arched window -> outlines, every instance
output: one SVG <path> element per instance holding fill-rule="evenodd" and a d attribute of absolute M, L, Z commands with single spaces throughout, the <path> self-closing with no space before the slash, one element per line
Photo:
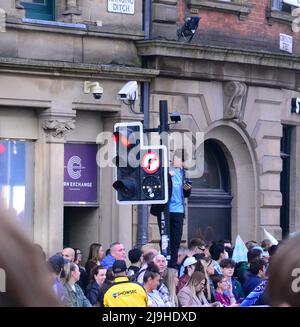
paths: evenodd
<path fill-rule="evenodd" d="M 188 202 L 188 236 L 189 240 L 198 237 L 208 241 L 217 241 L 221 239 L 231 239 L 231 205 L 232 197 L 230 193 L 230 179 L 229 168 L 224 154 L 218 143 L 212 140 L 207 140 L 204 145 L 204 174 L 199 178 L 193 179 L 191 196 Z"/>
<path fill-rule="evenodd" d="M 204 149 L 204 170 L 203 175 L 199 178 L 193 179 L 193 189 L 214 190 L 221 190 L 224 192 L 230 192 L 230 183 L 228 167 L 227 162 L 222 151 L 219 146 L 214 142 L 209 140 L 205 142 Z"/>

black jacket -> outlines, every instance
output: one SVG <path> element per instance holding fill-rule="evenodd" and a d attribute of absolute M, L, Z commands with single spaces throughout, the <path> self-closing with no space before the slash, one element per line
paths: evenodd
<path fill-rule="evenodd" d="M 94 281 L 88 285 L 87 290 L 87 297 L 91 304 L 94 305 L 98 302 L 99 302 L 98 295 L 99 297 L 100 288 L 96 281 Z"/>

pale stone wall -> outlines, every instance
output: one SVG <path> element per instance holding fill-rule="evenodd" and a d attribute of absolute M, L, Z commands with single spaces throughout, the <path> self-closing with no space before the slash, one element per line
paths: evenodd
<path fill-rule="evenodd" d="M 280 154 L 280 140 L 282 136 L 281 114 L 283 103 L 283 92 L 278 89 L 248 86 L 248 90 L 244 99 L 245 103 L 241 108 L 242 114 L 240 121 L 224 119 L 224 104 L 223 83 L 214 81 L 208 82 L 162 78 L 157 78 L 152 85 L 151 110 L 152 115 L 151 122 L 155 126 L 158 121 L 157 113 L 159 100 L 163 99 L 168 100 L 169 112 L 178 111 L 182 113 L 182 121 L 176 129 L 206 132 L 206 139 L 213 138 L 221 143 L 230 168 L 233 200 L 232 205 L 232 232 L 233 240 L 238 233 L 246 240 L 253 239 L 262 239 L 263 226 L 278 238 L 281 239 L 280 216 L 281 197 L 280 188 L 280 173 L 282 169 Z M 151 217 L 149 221 L 149 238 L 155 242 L 159 239 L 158 229 L 155 218 Z M 185 226 L 183 241 L 187 239 L 187 226 Z"/>

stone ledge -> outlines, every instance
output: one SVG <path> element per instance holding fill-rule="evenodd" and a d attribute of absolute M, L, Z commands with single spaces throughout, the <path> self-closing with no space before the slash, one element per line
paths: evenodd
<path fill-rule="evenodd" d="M 20 74 L 31 74 L 35 71 L 35 74 L 61 76 L 72 76 L 74 75 L 78 77 L 80 75 L 84 77 L 92 74 L 109 78 L 120 78 L 121 75 L 123 79 L 134 78 L 140 81 L 147 81 L 155 77 L 159 74 L 159 70 L 136 67 L 131 67 L 114 65 L 75 63 L 55 61 L 51 61 L 28 59 L 14 58 L 0 57 L 0 72 L 11 72 L 16 71 Z"/>
<path fill-rule="evenodd" d="M 138 31 L 135 29 L 126 29 L 116 26 L 99 26 L 92 24 L 87 24 L 79 23 L 81 24 L 71 23 L 73 24 L 56 21 L 58 22 L 49 22 L 45 21 L 41 23 L 41 21 L 37 20 L 30 20 L 26 19 L 24 20 L 17 18 L 11 17 L 7 17 L 6 22 L 6 28 L 9 29 L 29 30 L 41 32 L 57 33 L 92 36 L 107 37 L 111 38 L 120 39 L 140 40 L 144 38 L 144 31 Z"/>
<path fill-rule="evenodd" d="M 296 17 L 294 17 L 289 13 L 284 12 L 275 10 L 267 9 L 266 12 L 266 17 L 270 26 L 273 22 L 277 22 L 284 23 L 290 25 L 291 25 L 293 21 Z"/>
<path fill-rule="evenodd" d="M 214 0 L 187 0 L 187 4 L 190 9 L 206 9 L 230 13 L 238 15 L 239 19 L 243 20 L 249 15 L 251 11 L 251 7 L 247 5 L 244 5 L 230 2 L 226 2 Z"/>
<path fill-rule="evenodd" d="M 246 64 L 287 69 L 296 70 L 300 70 L 300 57 L 292 54 L 267 52 L 262 50 L 260 51 L 237 49 L 228 48 L 215 46 L 199 45 L 160 40 L 152 40 L 148 41 L 137 41 L 138 55 L 141 56 L 159 56 L 185 58 L 196 60 L 203 60 L 227 62 Z"/>

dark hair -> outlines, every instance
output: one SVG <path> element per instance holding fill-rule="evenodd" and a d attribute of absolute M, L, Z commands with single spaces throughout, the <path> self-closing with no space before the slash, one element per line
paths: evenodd
<path fill-rule="evenodd" d="M 105 270 L 107 269 L 103 266 L 101 265 L 97 265 L 99 266 L 96 266 L 91 269 L 90 278 L 93 282 L 94 280 L 94 276 L 97 275 L 98 275 L 99 271 L 105 269 Z"/>
<path fill-rule="evenodd" d="M 210 247 L 209 251 L 213 260 L 219 260 L 221 254 L 224 253 L 225 248 L 224 245 L 225 244 L 219 243 L 215 243 Z"/>
<path fill-rule="evenodd" d="M 250 249 L 247 254 L 247 258 L 249 263 L 251 264 L 251 262 L 259 258 L 260 258 L 261 254 L 262 254 L 261 250 L 257 249 Z"/>
<path fill-rule="evenodd" d="M 196 247 L 201 247 L 199 246 L 203 247 L 201 246 L 205 247 L 206 244 L 205 243 L 202 239 L 198 238 L 196 238 L 192 239 L 189 243 L 188 248 L 191 250 Z"/>
<path fill-rule="evenodd" d="M 114 280 L 114 276 L 113 273 L 112 268 L 108 268 L 106 272 L 106 281 L 108 282 L 112 282 Z"/>
<path fill-rule="evenodd" d="M 202 259 L 205 259 L 203 258 L 199 259 L 201 260 L 198 260 L 195 266 L 195 271 L 199 271 L 200 272 L 205 273 L 204 270 L 204 268 L 201 262 Z"/>
<path fill-rule="evenodd" d="M 211 277 L 215 291 L 218 287 L 218 283 L 219 283 L 225 278 L 224 275 L 220 274 L 220 275 L 218 274 L 214 274 L 216 275 L 212 275 Z"/>
<path fill-rule="evenodd" d="M 233 253 L 233 249 L 229 247 L 226 246 L 225 249 L 228 254 L 228 257 L 231 258 L 232 258 Z"/>
<path fill-rule="evenodd" d="M 270 257 L 274 255 L 276 253 L 278 245 L 272 245 L 268 250 L 269 255 Z"/>
<path fill-rule="evenodd" d="M 92 243 L 89 248 L 89 252 L 88 261 L 90 260 L 96 263 L 97 263 L 98 259 L 97 260 L 98 256 L 98 253 L 99 249 L 102 245 L 99 243 Z M 76 253 L 75 251 L 75 255 L 76 257 Z"/>
<path fill-rule="evenodd" d="M 128 258 L 132 264 L 137 263 L 140 259 L 142 255 L 142 251 L 140 249 L 134 248 L 136 249 L 131 249 L 128 253 Z"/>
<path fill-rule="evenodd" d="M 157 273 L 155 272 L 160 273 L 159 270 L 158 266 L 153 262 L 150 262 L 147 267 L 146 270 L 147 271 L 151 271 Z"/>
<path fill-rule="evenodd" d="M 236 264 L 235 261 L 229 258 L 227 259 L 222 259 L 220 263 L 221 268 L 235 268 Z"/>
<path fill-rule="evenodd" d="M 267 265 L 264 259 L 260 258 L 258 258 L 254 260 L 250 263 L 250 268 L 249 268 L 251 273 L 255 275 L 257 275 L 260 270 L 263 270 L 263 267 L 266 267 Z"/>
<path fill-rule="evenodd" d="M 155 277 L 160 276 L 159 272 L 148 270 L 146 270 L 144 275 L 143 278 L 144 285 L 150 278 L 152 279 L 157 278 Z"/>
<path fill-rule="evenodd" d="M 203 253 L 197 253 L 192 256 L 198 261 L 205 258 L 205 254 Z"/>

